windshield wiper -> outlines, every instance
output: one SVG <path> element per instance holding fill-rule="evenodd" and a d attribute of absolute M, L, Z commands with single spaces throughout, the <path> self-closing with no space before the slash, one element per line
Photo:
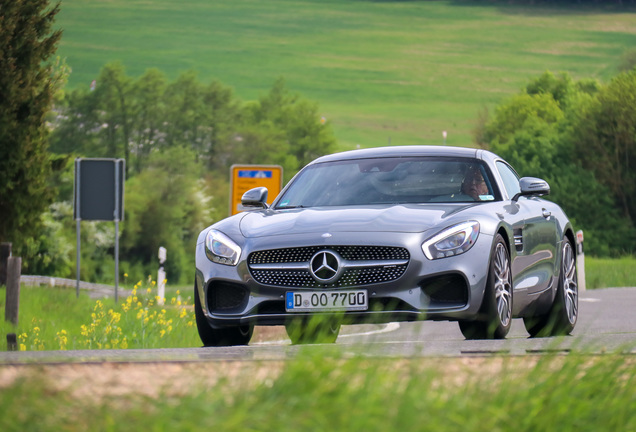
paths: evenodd
<path fill-rule="evenodd" d="M 308 206 L 300 205 L 296 205 L 292 206 L 280 206 L 276 207 L 276 210 L 282 210 L 293 209 L 304 208 L 308 208 Z"/>

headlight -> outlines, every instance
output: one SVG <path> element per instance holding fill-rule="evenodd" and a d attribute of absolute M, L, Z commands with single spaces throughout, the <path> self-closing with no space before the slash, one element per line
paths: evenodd
<path fill-rule="evenodd" d="M 430 260 L 458 255 L 468 251 L 475 243 L 479 235 L 480 226 L 478 222 L 474 221 L 470 221 L 446 229 L 423 243 L 422 248 L 426 257 Z"/>
<path fill-rule="evenodd" d="M 207 235 L 205 240 L 206 254 L 211 261 L 222 264 L 229 265 L 237 265 L 241 252 L 241 248 L 227 236 L 221 232 L 216 230 L 210 230 Z"/>

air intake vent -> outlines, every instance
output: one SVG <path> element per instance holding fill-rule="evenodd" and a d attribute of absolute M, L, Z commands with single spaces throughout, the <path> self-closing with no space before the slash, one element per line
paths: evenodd
<path fill-rule="evenodd" d="M 523 249 L 523 237 L 522 230 L 520 229 L 515 229 L 514 232 L 514 238 L 515 248 L 517 252 L 521 252 Z"/>

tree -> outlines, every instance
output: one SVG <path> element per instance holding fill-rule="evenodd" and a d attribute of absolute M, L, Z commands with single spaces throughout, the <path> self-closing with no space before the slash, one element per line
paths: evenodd
<path fill-rule="evenodd" d="M 99 107 L 104 114 L 103 120 L 105 127 L 101 130 L 106 137 L 106 152 L 105 156 L 113 158 L 118 157 L 123 152 L 126 163 L 126 170 L 128 171 L 130 164 L 131 126 L 132 116 L 131 112 L 132 98 L 132 90 L 131 79 L 125 75 L 124 66 L 117 62 L 105 66 L 102 70 L 97 81 L 96 96 L 100 103 Z"/>
<path fill-rule="evenodd" d="M 52 31 L 54 19 L 59 10 L 59 3 L 51 8 L 47 0 L 0 0 L 0 144 L 0 232 L 0 241 L 13 241 L 15 253 L 21 254 L 26 251 L 25 242 L 36 237 L 42 226 L 40 217 L 54 197 L 54 191 L 46 183 L 51 170 L 48 150 L 48 131 L 44 119 L 49 112 L 56 87 L 55 75 L 49 60 L 54 53 L 61 34 L 60 30 Z"/>
<path fill-rule="evenodd" d="M 625 71 L 629 71 L 636 68 L 636 49 L 630 49 L 622 55 L 617 69 L 621 72 Z"/>
<path fill-rule="evenodd" d="M 333 152 L 336 146 L 336 142 L 330 127 L 328 123 L 324 123 L 318 113 L 318 105 L 303 98 L 296 94 L 291 92 L 286 88 L 284 79 L 280 78 L 276 81 L 267 95 L 259 100 L 260 106 L 260 111 L 259 115 L 263 118 L 271 121 L 285 131 L 289 146 L 289 151 L 296 159 L 300 168 L 319 156 Z"/>
<path fill-rule="evenodd" d="M 123 259 L 136 266 L 148 269 L 156 267 L 156 259 L 158 248 L 162 246 L 168 249 L 169 258 L 166 264 L 167 277 L 173 282 L 178 282 L 183 276 L 183 269 L 193 268 L 193 254 L 191 248 L 201 230 L 211 222 L 207 205 L 209 197 L 200 180 L 203 170 L 201 164 L 195 162 L 193 152 L 188 148 L 175 146 L 162 151 L 152 152 L 145 171 L 126 181 L 126 213 L 121 245 Z M 192 277 L 189 272 L 185 277 Z"/>
<path fill-rule="evenodd" d="M 135 163 L 134 165 L 135 173 L 141 172 L 145 162 L 153 148 L 157 147 L 162 143 L 165 138 L 162 128 L 165 110 L 164 97 L 166 86 L 166 80 L 164 75 L 157 69 L 150 69 L 145 72 L 134 85 L 134 110 L 133 149 L 135 156 Z"/>
<path fill-rule="evenodd" d="M 578 143 L 579 152 L 584 166 L 593 172 L 600 181 L 607 185 L 620 205 L 625 216 L 633 223 L 636 216 L 636 203 L 633 199 L 636 194 L 636 69 L 618 75 L 605 87 L 599 93 L 597 99 L 586 108 L 574 130 L 574 137 Z"/>
<path fill-rule="evenodd" d="M 617 205 L 621 198 L 613 193 L 612 185 L 632 181 L 624 190 L 633 194 L 634 178 L 620 177 L 628 173 L 627 167 L 633 164 L 633 153 L 622 152 L 615 145 L 620 142 L 620 149 L 628 149 L 633 142 L 636 119 L 630 108 L 630 85 L 620 80 L 605 88 L 592 80 L 573 81 L 567 74 L 554 75 L 547 72 L 529 83 L 521 92 L 496 108 L 494 117 L 478 130 L 478 137 L 490 149 L 510 162 L 521 176 L 541 177 L 550 183 L 553 192 L 547 197 L 561 205 L 576 226 L 585 230 L 587 250 L 596 255 L 616 255 L 632 251 L 636 232 L 630 219 L 625 217 Z M 607 147 L 597 148 L 603 142 Z M 608 91 L 614 85 L 616 90 Z M 619 122 L 624 126 L 615 127 Z"/>

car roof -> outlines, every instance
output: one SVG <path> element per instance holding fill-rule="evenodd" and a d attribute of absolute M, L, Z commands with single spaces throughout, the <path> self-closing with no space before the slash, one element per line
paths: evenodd
<path fill-rule="evenodd" d="M 408 157 L 423 156 L 446 157 L 466 157 L 491 160 L 499 157 L 490 152 L 482 149 L 468 148 L 464 147 L 442 146 L 415 145 L 413 146 L 402 146 L 380 147 L 354 150 L 337 153 L 321 157 L 313 161 L 312 163 L 332 162 L 342 160 L 385 157 Z"/>

